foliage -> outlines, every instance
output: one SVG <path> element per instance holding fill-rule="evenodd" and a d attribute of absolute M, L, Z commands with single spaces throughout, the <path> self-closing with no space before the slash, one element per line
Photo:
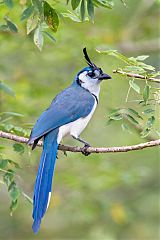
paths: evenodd
<path fill-rule="evenodd" d="M 145 60 L 150 56 L 146 55 L 142 55 L 135 57 L 127 57 L 119 53 L 115 50 L 109 50 L 107 51 L 97 51 L 100 53 L 110 55 L 115 57 L 124 62 L 126 65 L 117 69 L 117 70 L 113 72 L 122 72 L 123 75 L 132 74 L 132 79 L 128 78 L 129 82 L 129 86 L 126 98 L 126 102 L 131 103 L 133 102 L 135 109 L 130 108 L 126 109 L 122 108 L 114 109 L 109 113 L 109 119 L 108 123 L 112 123 L 115 121 L 121 121 L 121 125 L 122 129 L 130 132 L 129 127 L 127 124 L 128 121 L 132 123 L 132 124 L 141 125 L 141 129 L 142 129 L 140 133 L 142 138 L 147 137 L 151 132 L 156 134 L 160 137 L 159 131 L 158 126 L 159 128 L 158 110 L 159 112 L 158 106 L 160 102 L 160 89 L 158 83 L 155 84 L 153 80 L 149 81 L 152 78 L 160 76 L 160 71 L 157 72 L 154 67 L 143 62 Z M 137 99 L 129 100 L 129 95 L 131 90 L 135 91 L 135 95 Z M 143 80 L 143 85 L 140 87 L 138 80 L 141 81 Z M 141 74 L 141 78 L 136 78 L 137 74 Z M 141 115 L 135 110 L 137 109 L 141 111 Z"/>
<path fill-rule="evenodd" d="M 56 9 L 57 2 L 55 1 L 51 4 L 46 1 L 37 0 L 29 1 L 20 1 L 20 3 L 16 3 L 12 0 L 8 1 L 3 1 L 0 7 L 6 6 L 10 12 L 16 10 L 14 9 L 20 6 L 23 10 L 20 17 L 19 17 L 21 22 L 26 22 L 26 27 L 27 35 L 32 34 L 34 35 L 34 43 L 41 51 L 43 46 L 44 40 L 44 36 L 48 37 L 51 41 L 55 42 L 55 39 L 52 33 L 57 32 L 59 25 L 60 18 L 65 18 L 65 17 L 69 18 L 73 21 L 79 22 L 84 21 L 89 19 L 86 16 L 86 8 L 91 21 L 94 22 L 94 7 L 98 7 L 111 9 L 114 5 L 113 0 L 70 0 L 72 1 L 67 0 L 68 6 L 70 2 L 73 11 L 76 11 L 76 14 L 69 11 L 64 13 L 60 12 Z M 0 26 L 0 31 L 10 31 L 14 33 L 18 33 L 18 27 L 8 16 L 9 14 L 6 8 L 6 14 L 4 15 L 4 19 L 5 23 L 3 22 Z"/>

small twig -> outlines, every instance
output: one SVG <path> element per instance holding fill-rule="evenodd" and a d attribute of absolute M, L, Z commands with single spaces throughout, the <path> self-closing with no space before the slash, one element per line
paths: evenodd
<path fill-rule="evenodd" d="M 121 70 L 113 70 L 113 73 L 117 73 L 128 76 L 129 77 L 140 79 L 144 79 L 152 82 L 160 83 L 160 79 L 158 79 L 150 77 L 146 77 L 142 75 L 133 73 L 128 73 Z"/>
<path fill-rule="evenodd" d="M 160 139 L 157 140 L 151 141 L 143 143 L 137 144 L 137 145 L 112 147 L 98 147 L 100 148 L 94 147 L 96 148 L 92 147 L 87 148 L 87 152 L 92 153 L 101 153 L 126 152 L 135 150 L 139 150 L 150 147 L 159 146 L 160 144 Z M 29 138 L 26 138 L 11 134 L 6 132 L 0 131 L 0 137 L 8 139 L 21 143 L 26 143 L 27 145 L 28 139 Z M 63 151 L 78 152 L 83 152 L 84 149 L 80 147 L 67 146 L 59 144 L 59 150 Z M 42 141 L 39 141 L 38 146 L 42 146 L 43 145 Z"/>

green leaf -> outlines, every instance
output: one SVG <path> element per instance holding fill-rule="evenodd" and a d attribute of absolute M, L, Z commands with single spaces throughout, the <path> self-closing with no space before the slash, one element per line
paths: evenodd
<path fill-rule="evenodd" d="M 149 57 L 149 55 L 141 55 L 137 57 L 136 56 L 136 60 L 141 61 L 143 61 Z"/>
<path fill-rule="evenodd" d="M 112 9 L 112 8 L 114 5 L 113 1 L 99 0 L 93 0 L 94 4 L 94 5 L 98 7 L 98 6 L 110 9 Z"/>
<path fill-rule="evenodd" d="M 143 121 L 143 119 L 136 110 L 132 109 L 133 108 L 128 108 L 128 112 L 129 112 L 138 118 L 142 119 Z"/>
<path fill-rule="evenodd" d="M 4 24 L 1 24 L 0 27 L 0 31 L 8 31 L 8 26 Z"/>
<path fill-rule="evenodd" d="M 41 26 L 38 26 L 38 29 L 37 27 L 34 33 L 34 42 L 35 44 L 39 49 L 41 52 L 43 45 L 44 39 L 42 33 Z"/>
<path fill-rule="evenodd" d="M 3 179 L 7 186 L 9 187 L 9 186 L 13 180 L 14 178 L 14 171 L 10 169 L 7 171 L 8 172 L 4 174 Z"/>
<path fill-rule="evenodd" d="M 10 214 L 12 217 L 13 212 L 17 209 L 18 204 L 18 200 L 16 198 L 16 201 L 12 201 L 10 207 Z"/>
<path fill-rule="evenodd" d="M 14 151 L 19 152 L 21 154 L 25 153 L 24 152 L 24 146 L 22 144 L 16 143 L 14 144 L 13 145 Z"/>
<path fill-rule="evenodd" d="M 12 0 L 3 0 L 3 1 L 8 8 L 13 8 L 13 4 L 14 5 Z"/>
<path fill-rule="evenodd" d="M 121 125 L 123 131 L 127 131 L 128 133 L 132 133 L 131 132 L 127 124 L 123 123 Z"/>
<path fill-rule="evenodd" d="M 6 159 L 8 162 L 8 163 L 12 165 L 16 168 L 20 169 L 20 168 L 19 164 L 13 161 L 14 160 Z"/>
<path fill-rule="evenodd" d="M 146 115 L 149 114 L 150 114 L 155 112 L 155 110 L 149 108 L 147 109 L 142 112 L 142 113 Z"/>
<path fill-rule="evenodd" d="M 38 0 L 32 0 L 32 2 L 34 6 L 39 12 L 41 15 L 43 11 L 42 2 L 44 1 Z"/>
<path fill-rule="evenodd" d="M 88 13 L 90 17 L 90 18 L 92 21 L 93 23 L 94 19 L 94 6 L 92 0 L 87 0 L 87 7 Z"/>
<path fill-rule="evenodd" d="M 15 202 L 18 198 L 20 195 L 20 190 L 15 186 L 13 186 L 10 190 L 10 197 L 13 199 L 11 200 Z"/>
<path fill-rule="evenodd" d="M 6 93 L 11 96 L 15 97 L 15 94 L 13 90 L 7 85 L 1 82 L 0 83 L 0 90 L 4 91 Z"/>
<path fill-rule="evenodd" d="M 105 54 L 116 57 L 118 59 L 119 59 L 124 62 L 130 65 L 137 65 L 136 59 L 135 61 L 132 57 L 132 60 L 131 58 L 127 58 L 127 57 L 121 54 L 116 50 L 111 50 L 101 51 L 97 50 L 98 53 Z"/>
<path fill-rule="evenodd" d="M 138 73 L 145 73 L 146 71 L 142 68 L 138 66 L 127 66 L 123 68 L 124 71 Z"/>
<path fill-rule="evenodd" d="M 44 5 L 44 17 L 46 22 L 50 29 L 51 29 L 55 32 L 57 31 L 59 24 L 59 20 L 58 15 L 55 10 L 56 9 L 53 9 L 45 0 Z"/>
<path fill-rule="evenodd" d="M 132 116 L 130 114 L 126 114 L 126 118 L 131 122 L 134 124 L 139 124 L 137 120 Z"/>
<path fill-rule="evenodd" d="M 21 16 L 21 20 L 20 18 L 21 21 L 28 19 L 32 14 L 34 10 L 34 6 L 29 6 L 31 7 L 26 8 L 23 12 Z"/>
<path fill-rule="evenodd" d="M 80 10 L 81 20 L 84 21 L 85 19 L 85 0 L 82 0 L 81 3 Z"/>
<path fill-rule="evenodd" d="M 146 124 L 148 129 L 151 129 L 152 127 L 155 122 L 155 117 L 154 116 L 150 116 L 152 117 L 148 118 L 147 123 L 148 124 Z"/>
<path fill-rule="evenodd" d="M 75 10 L 78 6 L 79 5 L 81 0 L 71 0 L 72 9 Z"/>
<path fill-rule="evenodd" d="M 116 115 L 111 115 L 109 118 L 113 120 L 120 120 L 124 117 L 120 114 L 114 114 Z"/>
<path fill-rule="evenodd" d="M 107 126 L 114 122 L 114 120 L 113 119 L 109 119 L 107 122 Z"/>
<path fill-rule="evenodd" d="M 155 69 L 153 66 L 145 64 L 144 62 L 138 62 L 139 66 L 140 66 L 145 69 L 152 71 L 156 70 Z"/>
<path fill-rule="evenodd" d="M 64 18 L 65 17 L 72 19 L 70 20 L 77 22 L 81 22 L 81 19 L 75 14 L 69 11 L 67 12 L 69 13 L 64 13 L 62 14 Z"/>
<path fill-rule="evenodd" d="M 149 95 L 150 89 L 149 85 L 145 85 L 143 92 L 143 99 L 146 104 L 147 102 L 148 98 L 149 100 Z"/>
<path fill-rule="evenodd" d="M 31 32 L 37 27 L 38 21 L 38 17 L 37 16 L 33 16 L 28 19 L 27 20 L 27 35 L 31 33 L 29 32 Z"/>
<path fill-rule="evenodd" d="M 151 130 L 152 129 L 145 128 L 147 129 L 145 129 L 140 133 L 142 138 L 144 138 L 148 136 Z"/>
<path fill-rule="evenodd" d="M 130 87 L 136 91 L 136 92 L 140 94 L 140 87 L 133 81 L 135 80 L 130 80 L 129 83 Z"/>
<path fill-rule="evenodd" d="M 16 25 L 11 21 L 10 20 L 5 18 L 7 25 L 11 32 L 16 33 L 18 33 L 18 29 Z"/>
<path fill-rule="evenodd" d="M 12 112 L 1 112 L 0 115 L 5 115 L 3 114 L 10 116 L 14 116 L 23 117 L 24 115 L 18 113 Z"/>
<path fill-rule="evenodd" d="M 56 42 L 56 39 L 49 33 L 45 31 L 42 32 L 53 42 Z"/>
<path fill-rule="evenodd" d="M 4 159 L 1 159 L 3 160 L 0 160 L 0 169 L 5 169 L 8 164 L 8 160 Z"/>

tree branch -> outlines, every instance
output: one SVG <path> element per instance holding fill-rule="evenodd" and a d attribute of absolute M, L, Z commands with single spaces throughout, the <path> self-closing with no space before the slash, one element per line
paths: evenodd
<path fill-rule="evenodd" d="M 113 70 L 113 73 L 117 73 L 128 76 L 129 77 L 141 79 L 143 79 L 153 82 L 160 83 L 160 79 L 158 79 L 150 77 L 145 77 L 145 76 L 133 73 L 128 73 L 121 70 Z"/>
<path fill-rule="evenodd" d="M 150 147 L 159 146 L 160 144 L 160 139 L 152 141 L 142 143 L 135 145 L 128 146 L 114 147 L 98 147 L 100 148 L 89 147 L 87 150 L 87 152 L 92 153 L 103 153 L 120 152 L 126 152 L 135 150 L 139 150 Z M 21 143 L 26 143 L 27 145 L 28 139 L 29 138 L 22 137 L 9 133 L 1 131 L 0 132 L 0 137 L 3 138 L 8 139 Z M 80 147 L 67 146 L 59 144 L 59 150 L 63 151 L 78 152 L 83 152 L 84 149 Z M 42 141 L 39 141 L 38 146 L 42 146 L 43 145 Z"/>

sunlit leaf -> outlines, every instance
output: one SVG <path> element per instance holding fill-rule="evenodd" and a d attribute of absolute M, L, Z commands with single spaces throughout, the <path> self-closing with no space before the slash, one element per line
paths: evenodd
<path fill-rule="evenodd" d="M 24 115 L 19 113 L 11 112 L 1 112 L 0 115 L 4 115 L 13 116 L 23 117 Z"/>
<path fill-rule="evenodd" d="M 34 6 L 39 12 L 41 15 L 43 11 L 42 2 L 41 0 L 32 0 L 32 2 Z"/>
<path fill-rule="evenodd" d="M 75 10 L 78 6 L 79 5 L 81 0 L 71 0 L 72 9 Z"/>
<path fill-rule="evenodd" d="M 149 57 L 149 55 L 141 55 L 137 57 L 136 56 L 136 60 L 141 61 L 143 61 Z"/>
<path fill-rule="evenodd" d="M 135 90 L 136 92 L 140 94 L 140 87 L 133 81 L 135 80 L 130 80 L 129 83 L 131 88 Z"/>
<path fill-rule="evenodd" d="M 73 12 L 68 11 L 68 13 L 64 13 L 62 14 L 64 18 L 65 17 L 72 19 L 70 20 L 77 22 L 81 22 L 81 20 L 77 15 L 72 13 Z"/>
<path fill-rule="evenodd" d="M 124 71 L 138 73 L 145 73 L 146 71 L 142 68 L 138 66 L 127 66 L 123 68 Z"/>
<path fill-rule="evenodd" d="M 41 52 L 42 49 L 44 40 L 41 28 L 41 26 L 38 26 L 38 29 L 37 27 L 34 33 L 34 42 L 37 47 L 38 47 Z"/>
<path fill-rule="evenodd" d="M 56 9 L 53 9 L 45 0 L 44 5 L 44 14 L 45 20 L 50 29 L 51 29 L 55 32 L 57 31 L 59 24 L 59 20 L 58 15 L 55 10 Z"/>
<path fill-rule="evenodd" d="M 103 7 L 110 9 L 112 9 L 113 5 L 114 7 L 114 2 L 113 1 L 103 0 L 93 0 L 94 4 L 94 5 L 98 7 L 98 6 Z"/>
<path fill-rule="evenodd" d="M 27 35 L 31 33 L 29 32 L 31 32 L 37 27 L 38 21 L 38 17 L 37 16 L 33 16 L 27 19 Z"/>

